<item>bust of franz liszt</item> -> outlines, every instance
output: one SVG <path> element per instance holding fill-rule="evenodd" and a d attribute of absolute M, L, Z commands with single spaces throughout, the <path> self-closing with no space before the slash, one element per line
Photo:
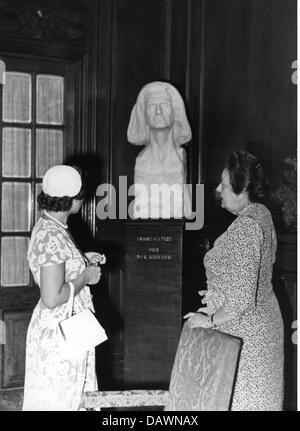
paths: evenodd
<path fill-rule="evenodd" d="M 183 186 L 186 182 L 186 161 L 185 150 L 181 146 L 191 140 L 191 130 L 187 119 L 184 105 L 181 95 L 171 84 L 163 82 L 151 82 L 143 87 L 139 94 L 135 105 L 132 110 L 127 133 L 128 141 L 135 145 L 145 145 L 144 149 L 139 153 L 136 159 L 134 175 L 135 196 L 134 207 L 134 218 L 177 218 L 188 217 L 191 213 L 191 205 L 187 188 Z"/>

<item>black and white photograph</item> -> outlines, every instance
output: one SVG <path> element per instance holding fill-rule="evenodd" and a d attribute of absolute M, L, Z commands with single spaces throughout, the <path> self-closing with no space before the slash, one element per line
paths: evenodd
<path fill-rule="evenodd" d="M 0 0 L 0 413 L 14 412 L 21 421 L 31 415 L 72 412 L 72 420 L 91 418 L 99 427 L 134 429 L 170 425 L 200 427 L 202 412 L 269 412 L 298 412 L 297 389 L 297 30 L 298 0 Z"/>

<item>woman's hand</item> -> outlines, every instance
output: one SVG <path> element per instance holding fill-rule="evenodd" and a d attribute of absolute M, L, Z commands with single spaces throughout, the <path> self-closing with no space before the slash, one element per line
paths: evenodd
<path fill-rule="evenodd" d="M 207 295 L 207 290 L 202 290 L 198 291 L 198 293 L 199 295 L 205 297 L 201 299 L 201 303 L 203 304 L 207 304 L 207 300 L 205 298 L 206 293 Z"/>
<path fill-rule="evenodd" d="M 210 325 L 210 319 L 204 312 L 200 312 L 200 310 L 205 310 L 205 308 L 199 308 L 198 312 L 190 312 L 183 317 L 184 319 L 188 319 L 188 325 L 192 328 L 199 328 L 197 327 L 208 328 Z"/>
<path fill-rule="evenodd" d="M 88 265 L 84 270 L 82 274 L 83 275 L 85 284 L 87 284 L 91 285 L 96 284 L 99 282 L 101 275 L 101 270 L 100 266 L 93 264 L 95 265 Z"/>
<path fill-rule="evenodd" d="M 96 265 L 100 264 L 101 265 L 106 263 L 106 258 L 104 254 L 102 254 L 95 252 L 88 252 L 84 254 L 92 265 Z"/>

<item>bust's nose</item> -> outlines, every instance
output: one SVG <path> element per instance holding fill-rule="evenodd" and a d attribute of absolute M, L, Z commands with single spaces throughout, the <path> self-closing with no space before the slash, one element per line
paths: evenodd
<path fill-rule="evenodd" d="M 161 105 L 159 102 L 156 106 L 156 114 L 161 114 L 162 112 Z"/>

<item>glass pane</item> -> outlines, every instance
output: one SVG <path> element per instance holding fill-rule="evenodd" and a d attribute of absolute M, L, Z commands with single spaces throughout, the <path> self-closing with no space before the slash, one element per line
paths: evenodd
<path fill-rule="evenodd" d="M 3 136 L 2 155 L 2 175 L 5 177 L 30 177 L 31 173 L 31 130 L 18 128 L 3 128 L 2 138 Z"/>
<path fill-rule="evenodd" d="M 30 184 L 26 183 L 4 182 L 2 185 L 2 231 L 30 231 Z"/>
<path fill-rule="evenodd" d="M 15 72 L 6 72 L 6 82 L 3 86 L 3 121 L 12 122 L 16 122 L 31 123 L 31 75 L 23 73 Z"/>
<path fill-rule="evenodd" d="M 42 190 L 42 183 L 37 183 L 36 185 L 35 192 L 36 190 L 35 197 L 35 222 L 37 222 L 37 221 L 41 215 L 41 211 L 38 210 L 37 197 Z"/>
<path fill-rule="evenodd" d="M 63 124 L 63 103 L 64 81 L 63 77 L 47 75 L 37 75 L 37 122 L 41 124 L 48 124 L 59 125 Z"/>
<path fill-rule="evenodd" d="M 42 177 L 45 173 L 48 168 L 54 165 L 58 164 L 62 164 L 63 160 L 63 132 L 59 130 L 43 129 L 37 129 L 36 134 L 36 173 L 37 177 Z"/>
<path fill-rule="evenodd" d="M 1 243 L 1 286 L 8 286 L 29 285 L 29 269 L 26 258 L 27 254 L 28 244 L 28 238 L 22 237 L 3 237 Z"/>

